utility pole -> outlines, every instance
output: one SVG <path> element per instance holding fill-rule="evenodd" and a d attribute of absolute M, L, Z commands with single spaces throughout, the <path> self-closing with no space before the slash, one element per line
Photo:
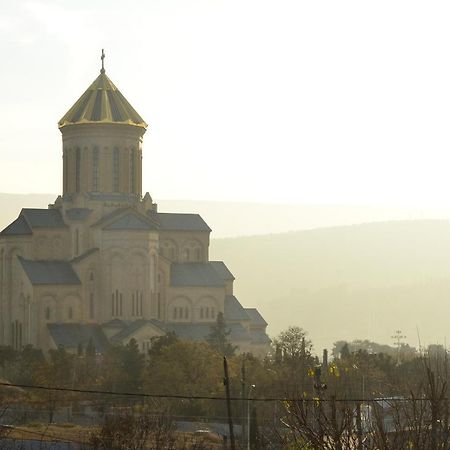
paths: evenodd
<path fill-rule="evenodd" d="M 233 426 L 231 410 L 231 403 L 229 383 L 228 370 L 228 366 L 226 357 L 224 355 L 223 359 L 224 373 L 224 379 L 223 381 L 225 388 L 227 407 L 228 418 L 230 438 L 231 450 L 236 450 L 235 441 L 234 437 Z"/>
<path fill-rule="evenodd" d="M 394 344 L 397 348 L 397 365 L 401 364 L 400 363 L 400 350 L 402 343 L 400 342 L 404 339 L 406 339 L 406 335 L 402 335 L 402 331 L 400 330 L 396 330 L 395 333 L 396 334 L 390 337 L 395 340 Z"/>
<path fill-rule="evenodd" d="M 246 399 L 245 401 L 246 395 L 246 379 L 245 362 L 245 358 L 244 356 L 242 360 L 241 375 L 241 398 L 242 406 L 241 404 L 242 410 L 241 415 L 242 419 L 241 422 L 242 442 L 244 446 L 246 434 Z"/>

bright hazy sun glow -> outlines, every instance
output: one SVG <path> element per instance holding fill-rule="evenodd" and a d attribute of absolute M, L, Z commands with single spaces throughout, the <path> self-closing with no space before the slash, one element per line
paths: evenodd
<path fill-rule="evenodd" d="M 307 203 L 377 204 L 450 208 L 450 179 L 448 175 L 450 140 L 450 61 L 448 49 L 450 35 L 448 2 L 387 1 L 367 2 L 355 1 L 165 0 L 126 2 L 96 1 L 60 2 L 53 0 L 2 3 L 0 38 L 2 100 L 0 106 L 0 162 L 1 170 L 0 192 L 61 192 L 61 143 L 56 123 L 99 73 L 101 48 L 106 48 L 106 73 L 150 126 L 144 140 L 144 191 L 150 191 L 153 197 Z"/>

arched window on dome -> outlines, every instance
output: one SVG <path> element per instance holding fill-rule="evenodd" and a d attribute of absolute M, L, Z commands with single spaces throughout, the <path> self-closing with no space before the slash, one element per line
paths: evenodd
<path fill-rule="evenodd" d="M 113 151 L 113 192 L 119 192 L 119 150 L 116 146 Z"/>
<path fill-rule="evenodd" d="M 93 176 L 92 183 L 92 188 L 93 192 L 98 192 L 99 190 L 99 150 L 97 146 L 93 148 L 93 158 L 92 171 L 93 169 L 92 178 Z"/>
<path fill-rule="evenodd" d="M 135 148 L 132 148 L 130 154 L 130 193 L 135 193 L 136 189 L 136 152 Z"/>
<path fill-rule="evenodd" d="M 81 186 L 81 151 L 79 147 L 76 148 L 75 175 L 75 189 L 77 193 L 80 192 Z"/>

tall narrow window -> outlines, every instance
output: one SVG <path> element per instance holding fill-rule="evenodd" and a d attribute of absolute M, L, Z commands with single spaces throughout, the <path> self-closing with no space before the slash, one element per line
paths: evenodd
<path fill-rule="evenodd" d="M 93 154 L 93 160 L 92 171 L 93 169 L 92 177 L 93 175 L 92 184 L 92 189 L 95 193 L 99 191 L 99 151 L 98 147 L 94 147 Z"/>
<path fill-rule="evenodd" d="M 93 319 L 94 317 L 94 294 L 92 293 L 90 293 L 89 302 L 89 315 L 90 319 Z"/>
<path fill-rule="evenodd" d="M 45 314 L 45 316 L 46 320 L 50 320 L 51 315 L 50 308 L 51 307 L 46 307 Z"/>
<path fill-rule="evenodd" d="M 77 228 L 75 231 L 75 255 L 76 257 L 79 253 L 79 231 Z"/>
<path fill-rule="evenodd" d="M 64 149 L 63 154 L 63 193 L 66 193 L 68 190 L 68 160 L 67 149 Z"/>
<path fill-rule="evenodd" d="M 130 154 L 130 193 L 135 193 L 136 189 L 136 152 L 134 148 L 132 148 Z"/>
<path fill-rule="evenodd" d="M 22 324 L 20 321 L 19 326 L 19 331 L 18 348 L 19 350 L 22 349 Z"/>
<path fill-rule="evenodd" d="M 135 306 L 135 296 L 136 295 L 132 294 L 132 316 L 135 316 L 136 315 Z"/>
<path fill-rule="evenodd" d="M 159 320 L 161 317 L 161 302 L 160 293 L 158 293 L 157 296 L 157 316 Z"/>
<path fill-rule="evenodd" d="M 175 307 L 173 311 L 173 319 L 175 319 L 176 321 L 177 317 L 177 309 L 179 308 Z"/>
<path fill-rule="evenodd" d="M 140 316 L 144 315 L 143 314 L 143 304 L 142 291 L 140 294 L 140 306 L 139 304 L 140 310 Z"/>
<path fill-rule="evenodd" d="M 75 178 L 76 189 L 75 189 L 77 193 L 80 192 L 81 182 L 81 151 L 79 147 L 76 150 L 75 172 L 76 180 Z"/>
<path fill-rule="evenodd" d="M 113 191 L 115 192 L 119 192 L 119 150 L 118 148 L 114 148 L 113 153 Z"/>
<path fill-rule="evenodd" d="M 71 320 L 73 319 L 73 309 L 74 308 L 70 307 L 68 309 L 68 319 Z"/>

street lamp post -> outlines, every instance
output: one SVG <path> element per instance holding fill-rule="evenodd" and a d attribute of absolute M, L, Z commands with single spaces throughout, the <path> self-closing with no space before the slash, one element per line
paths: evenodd
<path fill-rule="evenodd" d="M 256 387 L 254 384 L 252 384 L 249 389 L 247 401 L 247 450 L 250 450 L 250 410 L 251 410 L 250 406 L 252 390 Z"/>

